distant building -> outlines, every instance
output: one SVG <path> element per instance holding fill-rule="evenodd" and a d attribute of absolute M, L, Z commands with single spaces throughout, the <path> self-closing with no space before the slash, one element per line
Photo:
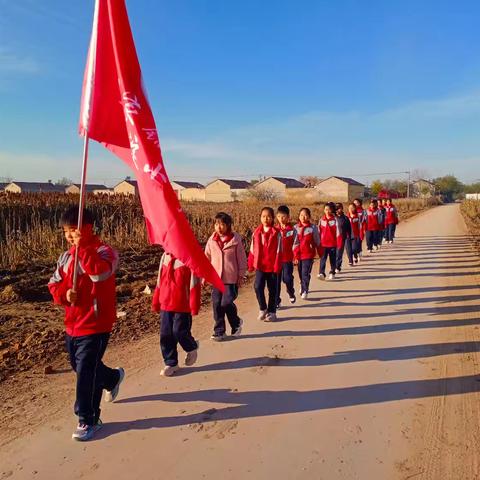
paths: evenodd
<path fill-rule="evenodd" d="M 205 201 L 205 188 L 202 184 L 195 182 L 175 181 L 171 181 L 172 187 L 177 194 L 178 200 L 191 201 Z"/>
<path fill-rule="evenodd" d="M 15 181 L 8 184 L 4 189 L 5 192 L 14 193 L 65 193 L 65 185 L 54 185 L 51 181 L 47 182 L 19 182 Z"/>
<path fill-rule="evenodd" d="M 241 180 L 217 179 L 210 183 L 205 188 L 205 200 L 211 202 L 229 202 L 243 199 L 246 195 L 248 190 L 251 186 L 249 182 Z"/>
<path fill-rule="evenodd" d="M 335 176 L 331 176 L 317 184 L 315 187 L 320 198 L 326 200 L 328 199 L 346 202 L 355 198 L 364 198 L 365 194 L 365 185 L 351 178 Z"/>
<path fill-rule="evenodd" d="M 466 200 L 480 200 L 480 193 L 467 193 L 466 196 Z"/>
<path fill-rule="evenodd" d="M 270 193 L 275 197 L 281 199 L 286 199 L 287 193 L 294 193 L 300 191 L 304 192 L 306 187 L 305 184 L 295 179 L 290 178 L 278 177 L 269 177 L 255 184 L 254 188 L 257 190 L 262 190 L 266 192 Z"/>
<path fill-rule="evenodd" d="M 115 194 L 134 195 L 138 195 L 138 185 L 137 181 L 131 180 L 128 178 L 121 182 L 116 185 L 115 185 L 113 189 Z"/>
<path fill-rule="evenodd" d="M 435 196 L 436 187 L 434 183 L 430 181 L 423 179 L 419 179 L 411 183 L 412 191 L 411 196 L 423 198 L 427 198 Z"/>
<path fill-rule="evenodd" d="M 101 184 L 87 184 L 86 186 L 85 184 L 86 190 L 86 192 L 91 193 L 95 193 L 109 191 L 110 191 L 114 192 L 106 186 Z M 65 193 L 70 194 L 79 194 L 81 185 L 79 184 L 71 184 L 65 188 Z"/>

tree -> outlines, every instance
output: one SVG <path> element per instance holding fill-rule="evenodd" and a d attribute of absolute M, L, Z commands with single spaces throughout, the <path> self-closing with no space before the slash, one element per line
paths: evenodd
<path fill-rule="evenodd" d="M 306 187 L 311 188 L 315 187 L 318 183 L 320 183 L 322 179 L 316 176 L 301 176 L 299 179 L 300 182 L 304 183 Z"/>
<path fill-rule="evenodd" d="M 370 189 L 373 196 L 377 196 L 384 187 L 382 182 L 379 180 L 374 180 L 371 185 Z"/>
<path fill-rule="evenodd" d="M 74 182 L 70 179 L 65 177 L 62 177 L 62 178 L 56 181 L 55 183 L 56 185 L 65 186 L 71 185 Z"/>
<path fill-rule="evenodd" d="M 450 174 L 445 176 L 436 178 L 434 181 L 437 193 L 442 195 L 446 201 L 453 201 L 458 198 L 459 198 L 460 194 L 464 192 L 464 186 L 454 175 Z"/>
<path fill-rule="evenodd" d="M 465 193 L 480 193 L 480 182 L 476 182 L 466 185 L 465 186 Z"/>

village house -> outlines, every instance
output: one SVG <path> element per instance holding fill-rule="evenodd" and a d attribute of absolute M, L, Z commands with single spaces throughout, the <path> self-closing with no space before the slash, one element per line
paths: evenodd
<path fill-rule="evenodd" d="M 196 182 L 176 181 L 171 181 L 171 185 L 176 193 L 179 200 L 190 201 L 205 201 L 205 187 L 201 184 Z"/>
<path fill-rule="evenodd" d="M 227 202 L 241 200 L 246 197 L 248 190 L 251 186 L 249 182 L 241 180 L 217 179 L 208 184 L 205 188 L 205 200 L 209 202 Z"/>
<path fill-rule="evenodd" d="M 290 178 L 278 177 L 269 177 L 255 184 L 254 188 L 259 191 L 264 191 L 264 192 L 272 195 L 272 198 L 283 199 L 287 198 L 287 194 L 294 194 L 300 192 L 305 192 L 305 184 L 295 179 Z"/>
<path fill-rule="evenodd" d="M 415 197 L 423 198 L 427 198 L 434 197 L 436 188 L 434 183 L 424 179 L 419 179 L 411 183 L 412 190 L 411 195 Z"/>
<path fill-rule="evenodd" d="M 365 192 L 365 185 L 351 178 L 335 176 L 332 176 L 322 181 L 315 186 L 318 193 L 318 197 L 322 199 L 328 199 L 346 202 L 354 199 L 355 198 L 364 198 Z"/>
<path fill-rule="evenodd" d="M 138 195 L 138 186 L 137 181 L 132 180 L 129 178 L 127 178 L 116 185 L 115 185 L 113 189 L 115 194 L 132 195 Z"/>
<path fill-rule="evenodd" d="M 65 193 L 65 185 L 54 185 L 51 181 L 45 182 L 19 182 L 15 181 L 9 183 L 4 189 L 5 192 L 14 193 L 54 193 L 52 192 L 61 193 Z"/>
<path fill-rule="evenodd" d="M 112 194 L 113 190 L 104 185 L 100 184 L 85 184 L 86 192 L 89 193 L 100 194 L 107 193 Z M 79 194 L 81 185 L 79 184 L 71 184 L 65 188 L 65 193 L 70 194 Z"/>

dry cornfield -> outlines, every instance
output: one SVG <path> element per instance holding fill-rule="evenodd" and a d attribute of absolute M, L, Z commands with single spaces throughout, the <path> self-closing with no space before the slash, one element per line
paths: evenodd
<path fill-rule="evenodd" d="M 78 203 L 78 196 L 61 194 L 30 194 L 10 195 L 2 194 L 0 198 L 0 269 L 10 270 L 27 263 L 53 263 L 66 246 L 58 224 L 63 211 L 68 207 Z M 88 195 L 87 204 L 98 220 L 96 227 L 105 241 L 121 251 L 138 253 L 144 250 L 148 245 L 141 206 L 137 198 L 125 196 L 104 196 Z M 203 245 L 212 231 L 213 224 L 212 219 L 218 211 L 225 211 L 233 216 L 235 229 L 244 237 L 246 246 L 250 240 L 252 229 L 257 225 L 260 210 L 263 204 L 253 202 L 217 203 L 194 202 L 183 204 L 184 210 L 200 243 Z M 435 203 L 435 199 L 400 199 L 395 202 L 403 219 Z M 314 222 L 318 220 L 323 206 L 319 203 L 291 206 L 292 215 L 295 219 L 300 208 L 305 205 L 311 209 Z"/>

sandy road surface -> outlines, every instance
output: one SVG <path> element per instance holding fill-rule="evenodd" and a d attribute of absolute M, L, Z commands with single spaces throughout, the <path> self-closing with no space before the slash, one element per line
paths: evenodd
<path fill-rule="evenodd" d="M 279 323 L 268 324 L 256 322 L 257 309 L 252 294 L 244 294 L 239 304 L 246 324 L 243 338 L 222 344 L 202 343 L 199 365 L 170 380 L 158 377 L 159 367 L 150 365 L 144 348 L 135 362 L 148 365 L 129 373 L 117 404 L 103 406 L 104 428 L 96 440 L 84 445 L 69 440 L 74 423 L 66 404 L 58 416 L 44 422 L 36 431 L 2 447 L 0 478 L 27 479 L 122 478 L 141 479 L 316 479 L 337 480 L 451 479 L 466 480 L 480 478 L 479 453 L 480 386 L 479 331 L 480 320 L 479 261 L 470 246 L 457 204 L 432 209 L 400 226 L 397 245 L 383 248 L 354 269 L 346 269 L 335 282 L 313 281 L 311 300 L 281 310 Z M 157 339 L 151 337 L 148 351 L 157 356 Z"/>

